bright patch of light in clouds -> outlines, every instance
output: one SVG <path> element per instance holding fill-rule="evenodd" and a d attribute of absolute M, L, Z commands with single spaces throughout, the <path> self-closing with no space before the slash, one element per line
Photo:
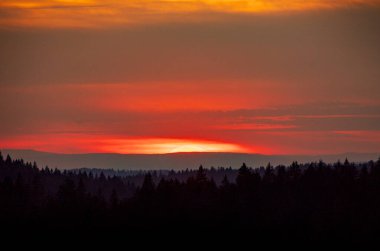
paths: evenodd
<path fill-rule="evenodd" d="M 107 152 L 128 153 L 160 154 L 166 153 L 185 152 L 245 152 L 250 150 L 236 144 L 227 143 L 214 141 L 209 141 L 194 139 L 178 139 L 156 138 L 144 138 L 140 139 L 110 139 L 105 140 L 103 146 L 103 150 Z"/>

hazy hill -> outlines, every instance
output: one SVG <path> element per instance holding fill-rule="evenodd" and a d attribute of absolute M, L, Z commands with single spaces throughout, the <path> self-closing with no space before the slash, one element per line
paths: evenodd
<path fill-rule="evenodd" d="M 243 162 L 252 167 L 266 166 L 269 161 L 273 165 L 283 164 L 287 165 L 296 160 L 299 162 L 309 162 L 322 160 L 326 162 L 334 162 L 338 160 L 343 160 L 347 157 L 351 161 L 358 162 L 378 159 L 380 153 L 349 153 L 334 155 L 297 156 L 295 155 L 266 155 L 254 154 L 232 153 L 183 153 L 161 154 L 125 154 L 103 153 L 77 154 L 65 154 L 49 153 L 30 150 L 15 150 L 5 149 L 1 151 L 3 155 L 10 154 L 14 159 L 19 158 L 32 162 L 36 161 L 40 167 L 47 165 L 51 168 L 67 169 L 82 168 L 94 168 L 128 170 L 153 170 L 172 169 L 176 170 L 189 168 L 190 169 L 197 169 L 201 164 L 206 167 L 226 167 L 239 168 Z"/>

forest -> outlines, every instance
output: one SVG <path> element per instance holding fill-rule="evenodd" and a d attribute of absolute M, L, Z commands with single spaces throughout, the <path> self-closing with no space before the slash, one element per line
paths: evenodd
<path fill-rule="evenodd" d="M 110 231 L 142 231 L 159 232 L 169 228 L 176 231 L 183 230 L 245 232 L 258 237 L 274 236 L 278 239 L 326 240 L 334 238 L 357 242 L 376 238 L 380 230 L 380 159 L 363 163 L 352 163 L 347 160 L 330 164 L 320 162 L 300 164 L 294 161 L 290 166 L 283 166 L 249 167 L 243 163 L 240 169 L 224 168 L 205 168 L 201 166 L 196 170 L 149 172 L 143 172 L 130 176 L 112 176 L 89 170 L 62 171 L 57 169 L 39 168 L 36 163 L 25 162 L 21 159 L 12 159 L 9 155 L 5 157 L 0 154 L 0 226 L 16 229 L 72 230 L 88 232 L 105 230 Z"/>

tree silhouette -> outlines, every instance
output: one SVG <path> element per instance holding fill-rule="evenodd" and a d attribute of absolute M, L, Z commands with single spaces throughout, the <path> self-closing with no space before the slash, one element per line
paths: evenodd
<path fill-rule="evenodd" d="M 4 229 L 36 229 L 40 227 L 46 229 L 86 230 L 93 229 L 148 230 L 156 230 L 165 227 L 178 230 L 185 229 L 224 230 L 246 230 L 255 237 L 266 238 L 276 236 L 276 240 L 324 240 L 329 239 L 359 242 L 377 238 L 380 226 L 380 160 L 357 163 L 346 161 L 329 164 L 322 162 L 300 164 L 295 162 L 288 166 L 273 166 L 269 164 L 266 168 L 248 168 L 244 163 L 239 170 L 221 168 L 207 169 L 201 166 L 196 170 L 171 171 L 150 173 L 141 172 L 136 175 L 126 177 L 106 176 L 104 171 L 60 171 L 47 168 L 39 169 L 36 164 L 12 159 L 8 156 L 4 159 L 0 154 L 0 222 Z"/>
<path fill-rule="evenodd" d="M 206 178 L 206 173 L 202 165 L 201 165 L 198 170 L 196 174 L 196 181 L 200 183 L 204 183 L 208 181 L 207 176 Z"/>
<path fill-rule="evenodd" d="M 152 196 L 155 190 L 155 186 L 153 182 L 152 175 L 149 173 L 147 173 L 144 178 L 144 180 L 142 186 L 140 190 L 140 195 L 143 197 L 148 197 Z"/>

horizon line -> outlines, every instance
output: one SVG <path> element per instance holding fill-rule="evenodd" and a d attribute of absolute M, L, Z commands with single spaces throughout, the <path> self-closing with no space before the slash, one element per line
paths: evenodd
<path fill-rule="evenodd" d="M 273 156 L 330 156 L 354 154 L 380 154 L 380 152 L 350 152 L 328 153 L 306 154 L 302 153 L 296 154 L 298 153 L 284 154 L 266 154 L 262 153 L 242 152 L 220 152 L 216 151 L 214 152 L 210 151 L 206 151 L 180 152 L 156 153 L 129 153 L 107 152 L 95 152 L 73 153 L 67 153 L 53 152 L 30 149 L 5 148 L 0 148 L 0 154 L 4 151 L 26 151 L 38 153 L 52 154 L 61 155 L 104 155 L 108 154 L 115 155 L 136 155 L 140 156 L 165 155 L 169 155 L 184 154 L 188 155 L 193 154 L 223 154 L 246 155 L 250 155 Z"/>

